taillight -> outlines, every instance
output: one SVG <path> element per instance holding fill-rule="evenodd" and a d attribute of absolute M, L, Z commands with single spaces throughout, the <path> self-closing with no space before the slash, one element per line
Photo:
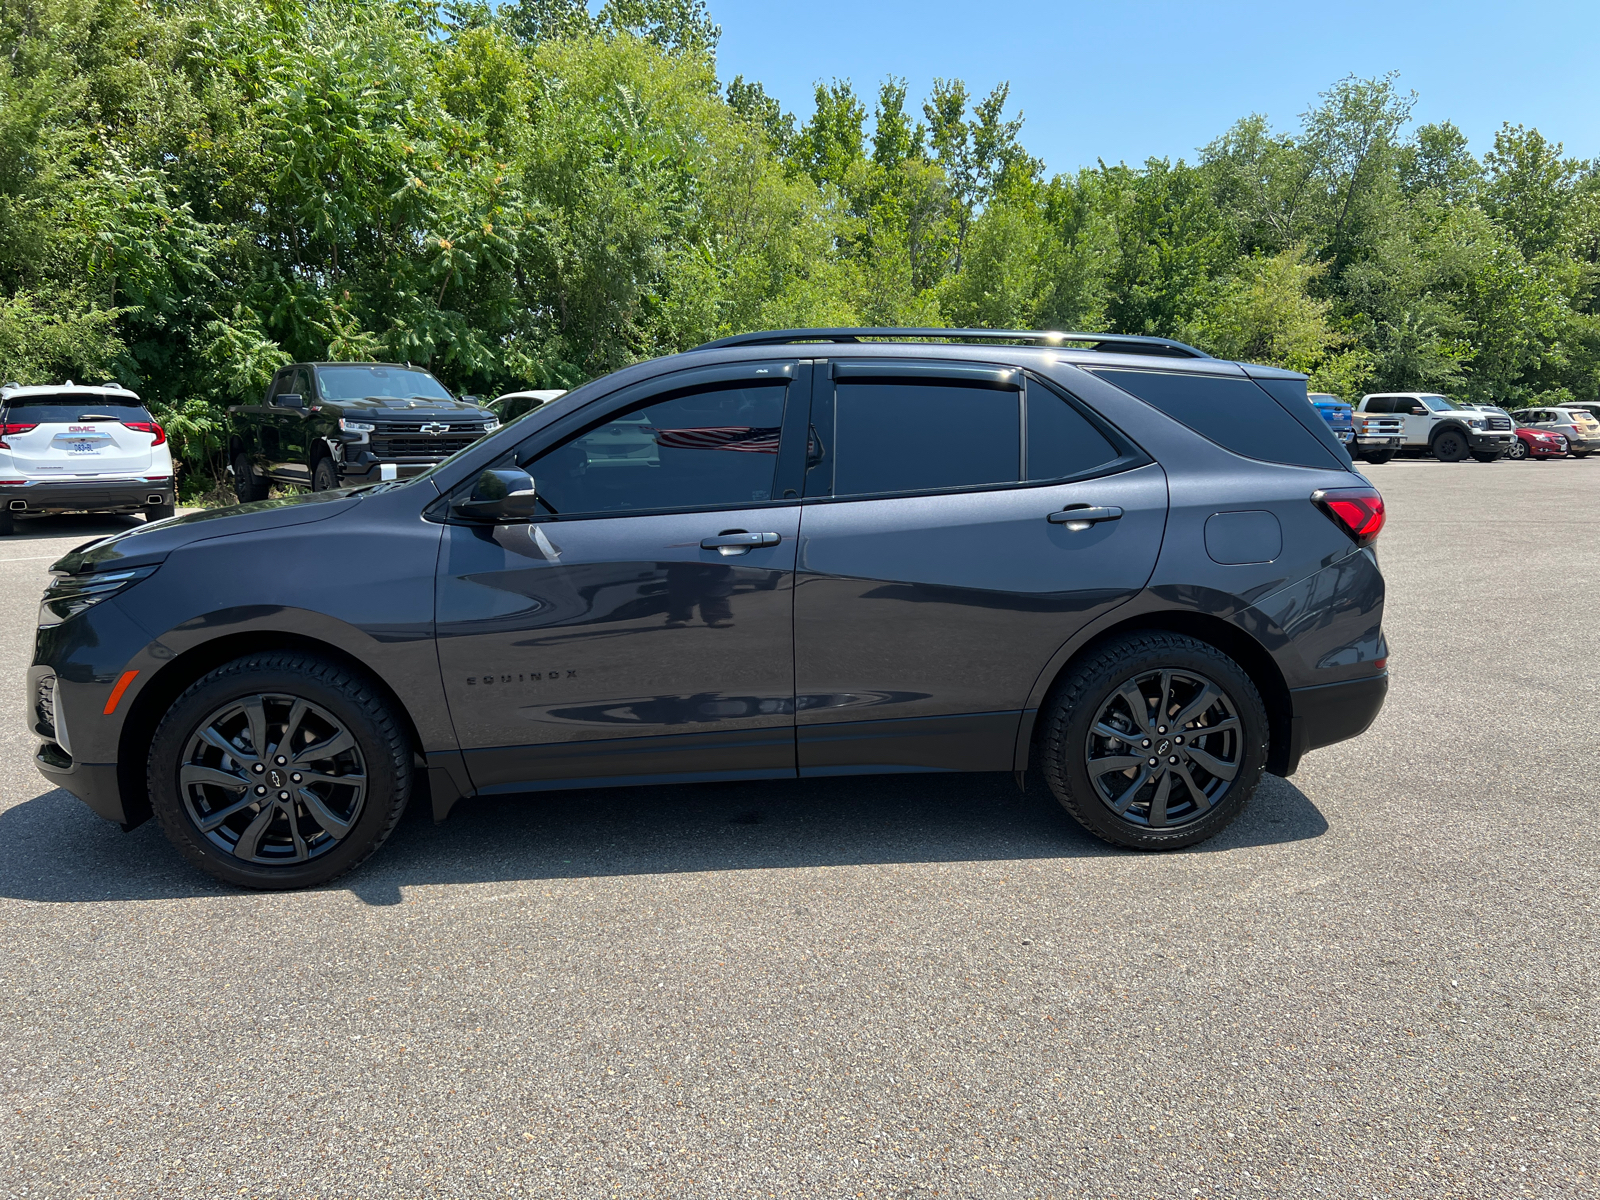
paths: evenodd
<path fill-rule="evenodd" d="M 0 448 L 13 449 L 4 439 L 8 436 L 24 434 L 37 427 L 36 423 L 28 424 L 7 423 L 0 426 Z"/>
<path fill-rule="evenodd" d="M 1352 538 L 1361 547 L 1369 546 L 1376 540 L 1385 523 L 1385 507 L 1380 494 L 1372 488 L 1317 490 L 1311 497 L 1312 502 Z"/>
<path fill-rule="evenodd" d="M 162 426 L 155 422 L 126 421 L 122 422 L 126 428 L 152 434 L 153 438 L 152 447 L 166 443 L 166 435 Z"/>

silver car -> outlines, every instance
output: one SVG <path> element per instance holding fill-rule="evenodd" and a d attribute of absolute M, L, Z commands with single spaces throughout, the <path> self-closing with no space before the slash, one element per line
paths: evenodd
<path fill-rule="evenodd" d="M 1548 408 L 1531 408 L 1517 411 L 1511 415 L 1522 426 L 1560 434 L 1567 439 L 1569 451 L 1574 458 L 1583 458 L 1600 448 L 1600 422 L 1592 413 L 1582 408 L 1564 406 Z"/>

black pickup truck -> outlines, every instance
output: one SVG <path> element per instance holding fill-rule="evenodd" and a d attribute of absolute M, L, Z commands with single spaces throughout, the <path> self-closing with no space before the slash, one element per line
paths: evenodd
<path fill-rule="evenodd" d="M 427 371 L 416 367 L 379 363 L 300 363 L 279 369 L 260 403 L 229 407 L 229 456 L 236 494 L 241 502 L 265 498 L 270 483 L 306 486 L 319 491 L 417 474 L 497 428 L 500 419 L 469 397 L 456 398 Z"/>

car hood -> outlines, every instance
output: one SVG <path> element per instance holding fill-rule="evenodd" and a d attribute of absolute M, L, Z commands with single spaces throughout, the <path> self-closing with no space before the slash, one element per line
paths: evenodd
<path fill-rule="evenodd" d="M 452 417 L 458 419 L 494 419 L 494 413 L 479 406 L 458 401 L 443 401 L 427 399 L 405 400 L 382 398 L 355 400 L 321 401 L 319 406 L 323 411 L 334 410 L 347 414 L 361 414 L 405 420 L 433 417 Z"/>
<path fill-rule="evenodd" d="M 274 498 L 229 507 L 198 511 L 135 528 L 79 546 L 50 566 L 53 572 L 76 574 L 158 563 L 180 547 L 203 540 L 321 521 L 331 518 L 361 502 L 360 495 L 338 490 Z"/>

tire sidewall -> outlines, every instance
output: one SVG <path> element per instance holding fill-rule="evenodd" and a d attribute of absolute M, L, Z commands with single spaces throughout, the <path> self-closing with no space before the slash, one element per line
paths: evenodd
<path fill-rule="evenodd" d="M 336 490 L 340 485 L 337 470 L 334 466 L 332 459 L 325 456 L 318 460 L 313 469 L 311 484 L 313 491 Z M 331 481 L 325 486 L 319 483 L 319 478 L 325 471 Z"/>
<path fill-rule="evenodd" d="M 370 685 L 347 670 L 314 656 L 269 654 L 228 663 L 198 680 L 172 704 L 153 737 L 146 765 L 151 806 L 169 839 L 190 862 L 224 881 L 251 888 L 276 890 L 302 888 L 328 882 L 358 865 L 381 845 L 398 821 L 411 792 L 411 756 L 398 725 Z M 183 755 L 200 722 L 229 701 L 264 692 L 299 696 L 328 710 L 354 736 L 366 767 L 368 786 L 361 813 L 349 834 L 335 847 L 305 864 L 289 867 L 255 865 L 236 859 L 209 841 L 192 820 L 183 801 L 177 778 Z"/>
<path fill-rule="evenodd" d="M 1179 634 L 1151 633 L 1111 642 L 1068 680 L 1049 706 L 1050 742 L 1060 749 L 1053 762 L 1046 756 L 1045 773 L 1052 790 L 1070 813 L 1094 834 L 1115 844 L 1142 850 L 1179 849 L 1206 840 L 1222 830 L 1242 811 L 1259 783 L 1267 759 L 1269 729 L 1265 707 L 1252 680 L 1233 659 L 1208 644 Z M 1241 721 L 1242 756 L 1238 774 L 1222 798 L 1204 816 L 1166 832 L 1136 826 L 1117 817 L 1101 799 L 1088 773 L 1085 751 L 1090 728 L 1102 705 L 1131 677 L 1164 668 L 1192 671 L 1208 678 L 1223 689 Z"/>
<path fill-rule="evenodd" d="M 1434 457 L 1442 462 L 1458 462 L 1464 460 L 1470 452 L 1470 446 L 1465 437 L 1455 430 L 1447 430 L 1435 436 L 1431 447 Z M 1443 451 L 1444 447 L 1453 443 L 1458 452 L 1446 455 Z"/>

